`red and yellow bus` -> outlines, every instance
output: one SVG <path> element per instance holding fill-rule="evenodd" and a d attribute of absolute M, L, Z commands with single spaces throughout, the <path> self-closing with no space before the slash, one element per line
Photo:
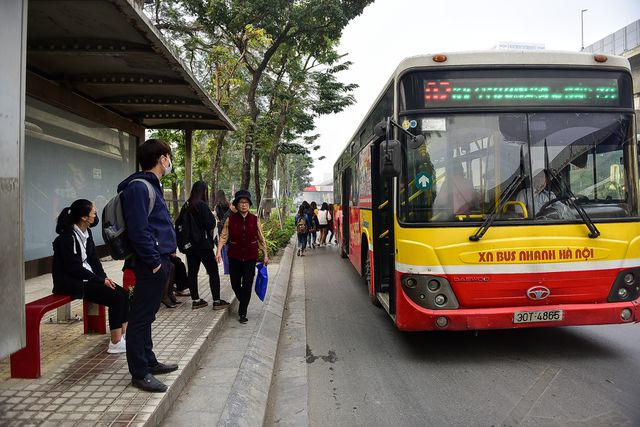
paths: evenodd
<path fill-rule="evenodd" d="M 384 307 L 400 330 L 470 330 L 572 325 L 634 323 L 640 318 L 640 223 L 638 195 L 638 160 L 631 74 L 628 61 L 622 57 L 562 52 L 487 51 L 412 57 L 401 62 L 334 165 L 335 219 L 342 257 L 348 258 L 364 279 L 373 302 Z"/>

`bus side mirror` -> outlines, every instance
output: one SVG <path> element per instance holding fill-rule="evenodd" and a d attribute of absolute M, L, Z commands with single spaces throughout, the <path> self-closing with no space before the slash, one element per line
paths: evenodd
<path fill-rule="evenodd" d="M 399 176 L 400 174 L 402 164 L 401 151 L 401 144 L 396 140 L 390 140 L 380 144 L 380 168 L 382 176 L 391 177 Z"/>
<path fill-rule="evenodd" d="M 419 134 L 414 137 L 408 139 L 408 144 L 409 148 L 414 149 L 416 149 L 420 147 L 425 141 L 425 136 L 421 134 Z"/>
<path fill-rule="evenodd" d="M 374 135 L 378 138 L 386 138 L 387 126 L 387 122 L 386 120 L 382 120 L 374 126 Z"/>

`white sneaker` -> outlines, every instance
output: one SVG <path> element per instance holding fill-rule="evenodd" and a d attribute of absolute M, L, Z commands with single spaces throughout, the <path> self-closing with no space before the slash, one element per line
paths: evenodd
<path fill-rule="evenodd" d="M 107 353 L 114 354 L 125 353 L 126 351 L 126 343 L 124 339 L 121 339 L 118 343 L 114 344 L 110 341 L 109 344 L 108 348 Z"/>

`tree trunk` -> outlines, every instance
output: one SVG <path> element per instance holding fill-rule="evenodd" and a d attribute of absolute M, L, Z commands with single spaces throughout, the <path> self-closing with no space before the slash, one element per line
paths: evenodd
<path fill-rule="evenodd" d="M 274 172 L 277 165 L 278 152 L 280 139 L 285 126 L 288 113 L 288 102 L 283 102 L 280 111 L 278 124 L 274 133 L 270 151 L 269 152 L 267 160 L 267 164 L 265 188 L 265 195 L 268 199 L 264 205 L 265 218 L 269 218 L 271 212 L 273 201 L 273 184 Z"/>
<path fill-rule="evenodd" d="M 288 161 L 287 155 L 283 155 L 279 157 L 281 169 L 281 180 L 282 182 L 280 188 L 283 188 L 282 195 L 283 193 L 282 200 L 281 213 L 281 217 L 283 220 L 287 218 L 288 211 L 289 191 L 288 168 L 287 169 Z"/>
<path fill-rule="evenodd" d="M 240 189 L 247 190 L 249 189 L 250 182 L 251 168 L 251 163 L 253 151 L 253 143 L 255 127 L 255 121 L 252 120 L 248 127 L 245 139 L 244 151 L 242 164 L 241 179 Z"/>
<path fill-rule="evenodd" d="M 260 176 L 259 172 L 260 160 L 258 151 L 254 151 L 254 177 L 255 205 L 258 210 L 260 206 L 261 196 L 261 187 Z M 260 215 L 260 212 L 257 213 Z"/>
<path fill-rule="evenodd" d="M 217 188 L 218 177 L 221 165 L 221 160 L 223 149 L 224 141 L 228 132 L 223 131 L 219 131 L 216 136 L 216 149 L 214 158 L 211 164 L 211 182 L 210 195 L 209 199 L 210 207 L 213 208 L 215 204 L 215 196 Z"/>
<path fill-rule="evenodd" d="M 271 45 L 265 52 L 261 62 L 257 68 L 253 69 L 245 62 L 248 70 L 252 76 L 252 81 L 247 96 L 247 103 L 249 110 L 251 120 L 245 138 L 244 154 L 241 175 L 241 189 L 248 190 L 250 185 L 251 165 L 251 159 L 252 159 L 255 129 L 259 113 L 256 101 L 257 90 L 262 76 L 269 62 L 279 47 L 287 38 L 292 28 L 291 22 L 287 22 L 283 30 L 275 39 Z"/>

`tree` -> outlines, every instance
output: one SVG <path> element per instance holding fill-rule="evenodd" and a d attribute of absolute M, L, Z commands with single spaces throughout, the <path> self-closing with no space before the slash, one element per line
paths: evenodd
<path fill-rule="evenodd" d="M 249 121 L 245 136 L 241 181 L 241 189 L 248 189 L 250 182 L 251 159 L 253 155 L 256 127 L 261 110 L 257 97 L 260 83 L 268 66 L 280 48 L 285 44 L 304 43 L 308 46 L 325 46 L 332 41 L 339 40 L 343 30 L 350 20 L 359 15 L 372 0 L 301 0 L 293 2 L 289 0 L 271 0 L 267 2 L 262 0 L 184 0 L 179 2 L 195 23 L 189 30 L 203 30 L 219 39 L 229 41 L 235 48 L 237 54 L 250 77 L 250 82 L 246 97 L 248 109 Z"/>

